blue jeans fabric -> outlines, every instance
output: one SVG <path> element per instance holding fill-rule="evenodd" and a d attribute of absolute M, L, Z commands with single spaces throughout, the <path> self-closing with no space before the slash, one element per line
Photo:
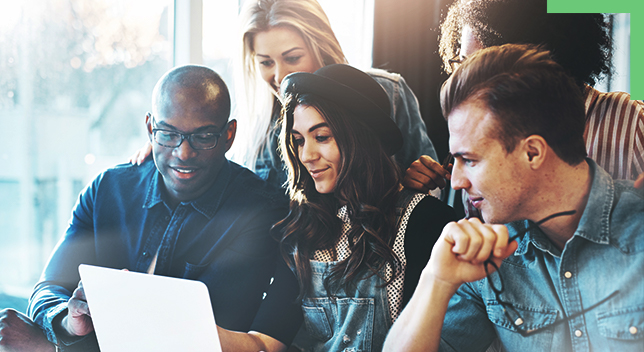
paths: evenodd
<path fill-rule="evenodd" d="M 644 192 L 633 189 L 631 181 L 615 181 L 591 160 L 587 158 L 593 177 L 593 183 L 586 207 L 576 231 L 562 251 L 558 250 L 538 228 L 533 227 L 519 242 L 518 250 L 503 262 L 499 270 L 505 289 L 499 298 L 509 303 L 521 314 L 524 330 L 547 328 L 525 338 L 517 333 L 514 323 L 506 317 L 486 279 L 462 285 L 450 302 L 443 328 L 441 351 L 484 351 L 497 335 L 505 351 L 644 351 L 644 345 L 644 219 Z M 620 294 L 586 313 L 556 325 L 554 323 L 580 312 L 601 301 L 618 289 Z M 528 220 L 509 224 L 510 236 L 529 227 Z M 494 273 L 491 279 L 498 283 L 498 273 Z"/>
<path fill-rule="evenodd" d="M 412 163 L 423 155 L 427 155 L 436 160 L 438 159 L 435 149 L 427 134 L 427 128 L 421 116 L 417 99 L 401 75 L 377 69 L 365 71 L 380 84 L 389 96 L 391 104 L 391 116 L 401 131 L 403 138 L 403 148 L 393 156 L 403 173 Z M 275 126 L 278 116 L 273 116 L 268 138 L 262 152 L 258 157 L 255 167 L 255 173 L 263 179 L 280 188 L 286 180 L 286 171 L 278 153 L 279 143 L 278 144 L 279 126 Z"/>
<path fill-rule="evenodd" d="M 53 320 L 66 310 L 67 302 L 79 282 L 78 265 L 83 263 L 141 272 L 146 272 L 155 254 L 159 251 L 155 274 L 197 280 L 204 282 L 208 287 L 217 322 L 221 327 L 247 332 L 253 322 L 264 293 L 268 288 L 278 257 L 277 243 L 269 234 L 270 227 L 286 214 L 287 202 L 281 190 L 269 186 L 250 171 L 231 162 L 224 163 L 213 186 L 197 199 L 180 204 L 173 210 L 166 203 L 162 178 L 158 172 L 153 161 L 149 160 L 140 166 L 120 165 L 103 172 L 82 192 L 74 208 L 69 226 L 54 251 L 29 302 L 28 313 L 45 332 L 51 341 L 66 346 L 77 345 L 77 350 L 87 351 L 98 350 L 94 343 L 87 343 L 55 333 Z"/>
<path fill-rule="evenodd" d="M 380 351 L 388 330 L 392 324 L 388 304 L 386 289 L 384 282 L 379 276 L 375 275 L 362 280 L 358 280 L 350 286 L 330 293 L 324 288 L 324 280 L 328 275 L 337 262 L 323 262 L 311 261 L 312 277 L 312 292 L 303 299 L 302 306 L 304 321 L 305 339 L 301 335 L 296 339 L 298 345 L 306 351 L 343 351 L 347 352 Z"/>

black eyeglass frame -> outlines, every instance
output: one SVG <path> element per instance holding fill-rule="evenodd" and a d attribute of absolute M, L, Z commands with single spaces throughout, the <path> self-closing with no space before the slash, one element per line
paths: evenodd
<path fill-rule="evenodd" d="M 455 65 L 459 65 L 463 63 L 463 61 L 467 59 L 467 57 L 463 56 L 460 55 L 460 48 L 459 50 L 455 56 L 448 60 L 452 73 L 459 67 Z"/>
<path fill-rule="evenodd" d="M 526 337 L 538 332 L 557 325 L 580 316 L 588 312 L 609 300 L 620 293 L 618 289 L 603 299 L 587 308 L 579 312 L 569 316 L 563 314 L 563 318 L 547 326 L 542 327 L 530 330 L 524 330 L 521 326 L 524 322 L 523 318 L 512 305 L 508 302 L 503 301 L 500 297 L 504 290 L 503 280 L 498 267 L 491 259 L 487 259 L 484 263 L 484 267 L 489 285 L 495 295 L 495 299 L 502 308 L 505 316 L 510 321 L 521 336 Z M 529 224 L 528 227 L 519 233 L 509 238 L 508 243 L 509 243 L 523 236 L 534 226 L 538 226 L 555 217 L 575 214 L 576 210 L 572 210 L 553 214 L 537 222 Z M 491 265 L 495 270 L 499 279 L 500 289 L 495 286 L 487 265 Z M 510 311 L 517 317 L 515 319 L 510 315 Z"/>
<path fill-rule="evenodd" d="M 225 130 L 228 126 L 229 122 L 226 122 L 220 131 L 216 133 L 209 132 L 187 133 L 183 133 L 176 131 L 157 128 L 153 128 L 152 131 L 153 139 L 158 145 L 169 148 L 176 148 L 180 147 L 184 140 L 187 140 L 191 148 L 195 150 L 210 150 L 216 148 L 218 144 L 219 138 L 223 135 Z M 181 140 L 179 142 L 176 146 L 166 145 L 159 142 L 156 138 L 156 132 L 162 132 L 174 134 L 181 136 Z M 193 137 L 196 135 L 206 135 L 209 137 L 213 136 L 216 137 L 215 141 L 213 146 L 205 148 L 198 148 L 193 145 Z M 152 115 L 152 125 L 157 125 Z"/>
<path fill-rule="evenodd" d="M 453 164 L 455 159 L 451 152 L 448 152 L 447 156 L 444 159 L 441 165 L 445 170 L 448 170 L 450 164 L 454 165 Z"/>

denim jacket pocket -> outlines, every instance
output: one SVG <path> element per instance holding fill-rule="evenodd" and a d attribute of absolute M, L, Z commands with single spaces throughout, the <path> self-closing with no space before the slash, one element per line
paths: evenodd
<path fill-rule="evenodd" d="M 558 314 L 557 310 L 543 307 L 535 308 L 530 307 L 528 308 L 515 305 L 511 305 L 521 317 L 522 323 L 520 328 L 525 331 L 529 331 L 546 327 L 555 323 Z M 517 328 L 515 324 L 516 320 L 513 321 L 509 320 L 503 310 L 504 308 L 497 301 L 492 301 L 487 304 L 487 313 L 491 322 L 498 326 L 517 333 Z M 509 316 L 513 317 L 512 312 Z"/>
<path fill-rule="evenodd" d="M 311 338 L 319 341 L 311 341 L 311 351 L 335 351 L 352 352 L 371 351 L 374 325 L 374 298 L 348 298 L 326 297 L 324 298 L 304 298 L 302 306 L 304 317 L 304 325 Z"/>
<path fill-rule="evenodd" d="M 203 272 L 209 265 L 210 264 L 198 265 L 192 264 L 188 262 L 186 262 L 184 269 L 184 274 L 183 272 L 182 278 L 186 279 L 197 280 Z"/>
<path fill-rule="evenodd" d="M 598 326 L 600 334 L 605 337 L 610 339 L 627 340 L 640 340 L 644 338 L 644 306 L 633 306 L 620 309 L 608 311 L 598 312 L 597 315 Z"/>
<path fill-rule="evenodd" d="M 312 337 L 322 341 L 327 341 L 334 335 L 324 308 L 323 307 L 302 305 L 305 326 L 307 331 Z"/>

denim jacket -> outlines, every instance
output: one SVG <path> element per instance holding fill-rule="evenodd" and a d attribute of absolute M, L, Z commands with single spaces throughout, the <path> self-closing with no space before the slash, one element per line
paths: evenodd
<path fill-rule="evenodd" d="M 393 156 L 403 172 L 416 160 L 422 155 L 427 155 L 437 160 L 437 155 L 433 145 L 427 134 L 427 128 L 421 116 L 417 99 L 401 75 L 378 69 L 371 69 L 366 72 L 380 84 L 390 98 L 391 106 L 391 118 L 395 121 L 403 136 L 403 148 Z M 272 116 L 273 121 L 266 144 L 258 158 L 255 167 L 255 172 L 263 179 L 276 186 L 281 187 L 286 180 L 286 172 L 278 152 L 279 144 L 278 139 L 280 126 L 276 126 L 277 116 Z"/>
<path fill-rule="evenodd" d="M 519 240 L 516 252 L 504 261 L 499 271 L 503 279 L 504 289 L 499 298 L 511 304 L 521 316 L 523 330 L 546 328 L 526 337 L 516 332 L 515 321 L 507 318 L 486 279 L 462 285 L 451 300 L 444 323 L 441 344 L 441 351 L 484 351 L 497 336 L 504 350 L 517 351 L 644 351 L 644 229 L 644 192 L 634 189 L 631 181 L 615 181 L 592 160 L 587 159 L 593 177 L 593 181 L 587 204 L 574 235 L 565 245 L 563 251 L 558 250 L 537 227 L 532 226 L 530 231 Z M 510 235 L 524 231 L 529 225 L 528 221 L 508 224 Z M 595 307 L 591 307 L 618 290 L 618 294 Z M 499 288 L 498 274 L 494 273 L 491 277 Z"/>
<path fill-rule="evenodd" d="M 224 163 L 213 186 L 197 199 L 179 204 L 173 211 L 166 203 L 163 182 L 153 161 L 149 160 L 140 166 L 120 165 L 103 172 L 82 192 L 74 208 L 68 229 L 54 251 L 29 302 L 28 313 L 45 332 L 48 338 L 64 350 L 77 351 L 89 351 L 98 350 L 94 334 L 81 338 L 67 338 L 54 327 L 54 320 L 67 310 L 67 302 L 79 282 L 78 265 L 83 263 L 141 272 L 146 272 L 158 250 L 155 274 L 203 281 L 208 287 L 218 325 L 232 330 L 247 331 L 253 322 L 264 293 L 268 288 L 278 255 L 277 242 L 268 235 L 270 227 L 286 214 L 287 202 L 281 191 L 268 186 L 251 172 L 231 162 Z"/>

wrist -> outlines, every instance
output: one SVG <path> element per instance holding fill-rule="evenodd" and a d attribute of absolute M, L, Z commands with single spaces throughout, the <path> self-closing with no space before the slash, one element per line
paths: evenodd
<path fill-rule="evenodd" d="M 68 314 L 64 314 L 66 315 L 60 320 L 60 331 L 68 337 L 75 337 L 79 335 L 75 334 L 71 327 L 69 320 L 70 319 Z"/>
<path fill-rule="evenodd" d="M 461 282 L 454 282 L 446 280 L 435 274 L 431 269 L 425 268 L 421 274 L 419 285 L 423 285 L 429 288 L 432 288 L 433 291 L 438 291 L 448 293 L 450 296 L 454 294 L 462 284 Z"/>

